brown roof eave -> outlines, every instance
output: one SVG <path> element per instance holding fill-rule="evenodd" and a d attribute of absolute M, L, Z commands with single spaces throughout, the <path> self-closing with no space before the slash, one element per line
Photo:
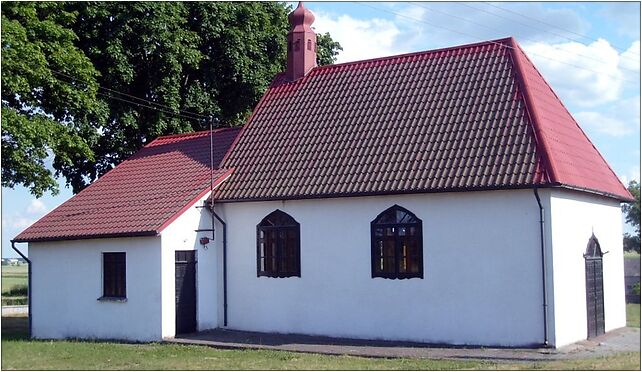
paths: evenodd
<path fill-rule="evenodd" d="M 565 189 L 587 193 L 593 194 L 601 196 L 612 199 L 615 199 L 621 202 L 632 202 L 636 200 L 629 196 L 618 195 L 601 191 L 599 190 L 592 189 L 576 186 L 564 184 L 558 184 L 552 187 Z"/>
<path fill-rule="evenodd" d="M 279 196 L 273 197 L 263 197 L 236 199 L 216 199 L 214 203 L 254 202 L 265 201 L 294 200 L 323 199 L 345 197 L 357 197 L 374 196 L 397 195 L 422 194 L 457 192 L 488 191 L 513 190 L 523 190 L 537 188 L 547 188 L 559 186 L 559 184 L 546 183 L 548 184 L 528 185 L 506 186 L 483 187 L 448 188 L 435 190 L 435 189 L 399 191 L 368 192 L 336 193 L 309 195 Z"/>
<path fill-rule="evenodd" d="M 139 232 L 104 234 L 77 235 L 75 236 L 60 236 L 44 237 L 29 239 L 31 238 L 21 238 L 17 237 L 12 241 L 19 243 L 41 242 L 58 241 L 68 241 L 77 240 L 98 239 L 119 238 L 130 237 L 146 237 L 157 236 L 160 234 L 156 231 L 143 231 Z"/>

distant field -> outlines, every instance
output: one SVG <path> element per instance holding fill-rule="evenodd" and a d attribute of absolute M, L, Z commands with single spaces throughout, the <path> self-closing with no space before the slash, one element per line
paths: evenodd
<path fill-rule="evenodd" d="M 13 266 L 9 265 L 4 266 L 6 265 L 1 266 L 2 277 L 8 276 L 21 275 L 25 277 L 26 279 L 28 266 L 29 265 L 25 264 L 22 265 Z"/>
<path fill-rule="evenodd" d="M 17 266 L 9 265 L 2 265 L 0 270 L 2 271 L 2 275 L 9 274 L 22 274 L 26 275 L 28 266 L 27 264 L 23 264 L 21 265 L 15 265 Z"/>
<path fill-rule="evenodd" d="M 634 251 L 625 251 L 624 253 L 624 257 L 627 258 L 629 258 L 640 259 L 641 257 L 640 253 L 638 253 Z"/>
<path fill-rule="evenodd" d="M 15 304 L 16 301 L 21 302 L 26 302 L 26 296 L 15 296 L 9 297 L 4 295 L 4 293 L 16 287 L 27 286 L 28 281 L 27 274 L 28 265 L 20 265 L 18 266 L 1 266 L 0 270 L 2 278 L 2 302 L 3 306 L 9 298 L 13 301 L 11 304 Z"/>

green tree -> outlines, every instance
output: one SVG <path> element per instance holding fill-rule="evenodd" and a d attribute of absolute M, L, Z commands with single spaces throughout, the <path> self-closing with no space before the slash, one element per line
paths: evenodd
<path fill-rule="evenodd" d="M 2 187 L 11 187 L 20 184 L 28 188 L 33 195 L 40 196 L 45 192 L 58 193 L 58 187 L 53 174 L 44 164 L 51 155 L 56 175 L 60 175 L 60 169 L 73 165 L 73 159 L 81 158 L 91 162 L 95 157 L 86 139 L 96 138 L 97 133 L 90 123 L 103 118 L 104 108 L 96 98 L 98 73 L 84 54 L 75 44 L 77 37 L 71 29 L 76 17 L 76 13 L 67 11 L 62 3 L 26 3 L 9 2 L 3 3 L 2 20 L 2 78 L 2 146 Z M 82 78 L 83 84 L 67 84 L 61 74 L 68 74 Z"/>
<path fill-rule="evenodd" d="M 93 161 L 85 161 L 80 157 L 76 158 L 76 166 L 63 169 L 62 174 L 72 181 L 73 191 L 78 192 L 88 184 L 114 167 L 149 141 L 160 135 L 171 133 L 179 133 L 204 128 L 203 124 L 186 116 L 199 118 L 195 115 L 181 114 L 182 110 L 196 109 L 197 114 L 214 114 L 218 111 L 213 98 L 194 74 L 203 58 L 198 48 L 200 36 L 187 27 L 188 12 L 183 2 L 79 2 L 67 4 L 68 8 L 79 14 L 73 27 L 79 38 L 77 44 L 100 73 L 97 81 L 100 86 L 99 99 L 108 108 L 106 120 L 99 125 L 100 137 L 92 144 L 96 155 Z"/>
<path fill-rule="evenodd" d="M 287 15 L 292 8 L 284 3 L 258 2 L 70 2 L 41 5 L 26 3 L 7 3 L 3 9 L 3 124 L 3 161 L 3 186 L 32 183 L 32 193 L 40 195 L 45 191 L 55 191 L 55 181 L 44 165 L 48 150 L 53 152 L 55 175 L 63 175 L 76 193 L 157 136 L 209 128 L 208 117 L 214 117 L 221 126 L 242 125 L 276 73 L 284 70 L 286 54 Z M 327 34 L 319 37 L 319 64 L 333 63 L 341 46 Z M 37 98 L 23 104 L 25 97 L 51 91 L 41 80 L 45 80 L 67 94 L 49 93 L 57 100 L 47 105 Z M 37 79 L 14 66 L 27 65 L 47 76 Z M 57 53 L 32 53 L 41 45 L 55 42 Z M 5 75 L 8 79 L 27 84 L 20 90 L 10 87 L 5 91 Z M 56 30 L 43 35 L 37 20 Z M 5 105 L 23 116 L 4 115 Z M 5 43 L 5 19 L 14 23 L 6 27 L 11 42 Z M 16 50 L 17 40 L 27 46 L 21 55 Z M 29 19 L 19 14 L 35 13 L 30 9 L 42 9 Z M 22 32 L 11 31 L 10 27 L 30 29 Z M 17 101 L 5 104 L 5 96 Z M 61 55 L 68 57 L 58 62 Z M 40 58 L 45 61 L 29 61 Z"/>
<path fill-rule="evenodd" d="M 317 34 L 317 65 L 321 66 L 325 65 L 332 64 L 337 61 L 337 56 L 339 52 L 343 50 L 339 42 L 334 41 L 331 37 L 329 33 L 326 32 L 325 34 Z"/>
<path fill-rule="evenodd" d="M 630 233 L 625 233 L 623 237 L 623 250 L 626 251 L 634 251 L 638 253 L 640 253 L 640 246 L 641 242 L 639 236 L 628 234 Z"/>
<path fill-rule="evenodd" d="M 633 226 L 635 230 L 635 236 L 627 233 L 624 236 L 624 250 L 634 250 L 640 253 L 640 185 L 637 181 L 633 180 L 629 182 L 628 189 L 633 196 L 635 200 L 622 206 L 622 210 L 626 215 L 626 222 Z"/>

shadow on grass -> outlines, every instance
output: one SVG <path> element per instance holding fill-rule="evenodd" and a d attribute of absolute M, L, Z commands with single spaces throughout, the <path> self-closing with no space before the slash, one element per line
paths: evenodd
<path fill-rule="evenodd" d="M 2 316 L 1 320 L 2 340 L 29 340 L 29 331 L 28 333 L 29 325 L 28 316 L 22 315 L 17 316 Z"/>

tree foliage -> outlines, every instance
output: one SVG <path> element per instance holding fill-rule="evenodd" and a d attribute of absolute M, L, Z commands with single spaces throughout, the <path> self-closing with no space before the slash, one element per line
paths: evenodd
<path fill-rule="evenodd" d="M 317 34 L 317 65 L 321 66 L 325 65 L 332 64 L 336 61 L 339 52 L 343 50 L 339 42 L 334 41 L 331 37 L 329 33 L 326 32 L 325 34 Z"/>
<path fill-rule="evenodd" d="M 639 236 L 628 234 L 630 233 L 625 233 L 623 237 L 623 250 L 626 251 L 634 251 L 638 253 L 640 253 L 641 242 Z"/>
<path fill-rule="evenodd" d="M 94 160 L 94 155 L 86 139 L 96 135 L 95 129 L 88 125 L 89 120 L 101 118 L 105 108 L 96 98 L 98 73 L 84 53 L 75 45 L 77 37 L 71 28 L 76 18 L 75 13 L 67 11 L 62 3 L 26 3 L 8 2 L 3 4 L 2 25 L 2 186 L 11 187 L 20 184 L 28 188 L 32 194 L 39 196 L 48 191 L 56 194 L 58 190 L 53 174 L 45 166 L 45 162 L 51 154 L 54 158 L 54 162 L 58 167 L 73 166 L 73 159 Z M 68 84 L 62 77 L 61 73 L 79 77 L 85 83 L 79 84 Z"/>
<path fill-rule="evenodd" d="M 56 192 L 55 180 L 44 164 L 48 152 L 53 152 L 53 168 L 77 192 L 157 136 L 209 128 L 208 116 L 224 126 L 242 125 L 275 75 L 284 69 L 286 54 L 287 15 L 292 9 L 283 3 L 255 2 L 70 2 L 39 5 L 35 3 L 11 3 L 3 8 L 2 25 L 3 110 L 2 185 L 11 187 L 17 184 L 31 185 L 30 191 L 38 196 L 47 191 Z M 318 61 L 320 65 L 333 63 L 341 46 L 326 34 L 318 37 Z"/>
<path fill-rule="evenodd" d="M 634 227 L 636 232 L 639 237 L 640 235 L 640 185 L 637 181 L 633 180 L 629 182 L 628 188 L 629 192 L 633 195 L 634 201 L 623 205 L 622 209 L 626 215 L 626 222 L 630 224 Z"/>
<path fill-rule="evenodd" d="M 629 182 L 628 189 L 633 196 L 635 201 L 623 205 L 622 209 L 626 216 L 626 222 L 633 226 L 635 230 L 635 236 L 627 233 L 624 236 L 624 250 L 634 250 L 640 253 L 640 244 L 641 240 L 640 235 L 640 186 L 639 182 L 633 180 Z"/>

